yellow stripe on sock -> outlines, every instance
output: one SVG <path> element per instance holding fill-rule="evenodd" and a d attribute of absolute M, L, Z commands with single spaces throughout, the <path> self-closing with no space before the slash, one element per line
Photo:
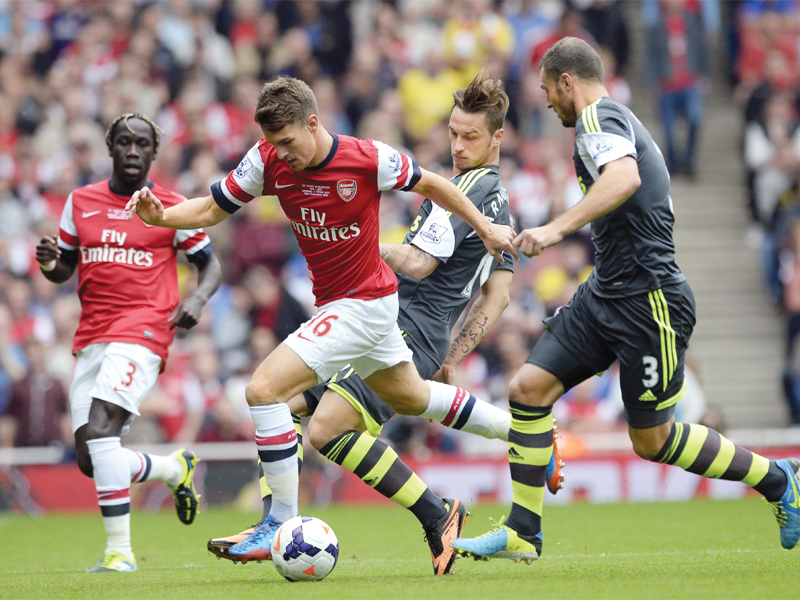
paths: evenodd
<path fill-rule="evenodd" d="M 685 470 L 689 468 L 696 459 L 699 454 L 708 435 L 708 430 L 705 426 L 691 425 L 689 435 L 685 447 L 678 458 L 673 464 Z"/>
<path fill-rule="evenodd" d="M 512 481 L 513 502 L 536 514 L 541 516 L 544 496 L 544 486 L 540 487 L 529 486 L 516 481 Z"/>
<path fill-rule="evenodd" d="M 397 454 L 390 448 L 388 448 L 381 457 L 376 464 L 362 479 L 363 481 L 368 482 L 372 481 L 369 485 L 374 488 L 383 478 L 398 458 Z"/>
<path fill-rule="evenodd" d="M 330 460 L 335 462 L 339 454 L 344 447 L 353 436 L 353 433 L 348 433 L 337 442 L 333 448 L 325 456 Z"/>
<path fill-rule="evenodd" d="M 519 461 L 525 464 L 539 466 L 544 466 L 548 464 L 553 453 L 552 446 L 544 448 L 533 448 L 522 446 L 509 442 L 509 449 L 514 449 L 521 457 Z"/>
<path fill-rule="evenodd" d="M 671 444 L 669 449 L 663 458 L 660 462 L 662 463 L 671 464 L 671 460 L 673 456 L 675 451 L 679 444 L 682 437 L 683 431 L 683 424 L 679 423 L 675 423 L 675 433 Z"/>
<path fill-rule="evenodd" d="M 753 487 L 762 481 L 765 476 L 768 472 L 770 467 L 770 461 L 766 458 L 757 454 L 753 453 L 753 460 L 747 475 L 741 480 L 748 486 Z"/>
<path fill-rule="evenodd" d="M 511 429 L 525 434 L 538 434 L 545 433 L 553 429 L 553 421 L 552 414 L 549 414 L 539 420 L 533 421 L 524 421 L 515 419 L 512 412 L 511 425 Z"/>
<path fill-rule="evenodd" d="M 272 490 L 268 485 L 266 481 L 266 477 L 262 476 L 259 481 L 260 487 L 261 498 L 272 495 Z"/>
<path fill-rule="evenodd" d="M 735 450 L 735 445 L 728 439 L 720 435 L 720 449 L 715 459 L 702 476 L 717 479 L 721 477 L 729 467 L 734 456 Z"/>
<path fill-rule="evenodd" d="M 393 501 L 405 508 L 411 507 L 424 493 L 429 488 L 419 477 L 416 473 L 412 473 L 411 477 L 401 488 L 397 493 L 390 498 Z"/>
<path fill-rule="evenodd" d="M 349 471 L 354 471 L 358 466 L 371 448 L 375 441 L 375 439 L 368 436 L 360 435 L 351 449 L 342 461 L 342 466 Z"/>

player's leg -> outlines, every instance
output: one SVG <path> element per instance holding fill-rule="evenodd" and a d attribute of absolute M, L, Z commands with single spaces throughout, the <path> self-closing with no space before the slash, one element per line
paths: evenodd
<path fill-rule="evenodd" d="M 508 452 L 513 494 L 512 507 L 508 518 L 483 536 L 456 540 L 453 547 L 461 553 L 478 559 L 501 558 L 530 562 L 541 555 L 543 542 L 541 525 L 544 491 L 548 477 L 548 466 L 553 459 L 554 429 L 552 406 L 565 391 L 609 366 L 614 358 L 596 331 L 586 287 L 582 286 L 568 305 L 547 321 L 548 328 L 536 345 L 526 363 L 509 384 L 509 405 L 511 412 L 511 426 Z"/>
<path fill-rule="evenodd" d="M 797 488 L 797 474 L 800 464 L 796 459 L 772 461 L 735 444 L 717 432 L 702 425 L 675 422 L 672 415 L 676 404 L 685 394 L 684 356 L 694 325 L 694 298 L 687 283 L 661 289 L 638 298 L 617 302 L 606 312 L 623 311 L 638 329 L 630 348 L 620 351 L 620 378 L 631 440 L 636 454 L 648 460 L 676 466 L 701 476 L 743 482 L 762 494 L 771 505 L 779 522 L 782 546 L 793 549 L 800 538 L 800 499 Z"/>
<path fill-rule="evenodd" d="M 219 558 L 225 558 L 231 560 L 235 563 L 242 562 L 246 564 L 250 559 L 249 557 L 243 558 L 230 555 L 229 550 L 236 544 L 245 540 L 267 521 L 272 508 L 272 491 L 267 484 L 260 458 L 257 459 L 259 490 L 262 502 L 262 514 L 258 522 L 236 534 L 223 537 L 209 539 L 207 543 L 207 550 Z M 307 408 L 301 396 L 297 396 L 288 402 L 297 436 L 298 477 L 302 470 L 303 458 L 303 442 L 301 417 L 306 416 Z M 271 559 L 271 553 L 265 549 L 254 559 L 258 561 Z"/>
<path fill-rule="evenodd" d="M 507 442 L 511 416 L 505 411 L 481 399 L 458 387 L 438 382 L 428 381 L 431 385 L 429 394 L 388 396 L 383 399 L 397 414 L 408 416 L 416 416 L 435 420 L 447 427 L 479 435 L 488 439 L 500 439 Z M 438 370 L 438 366 L 420 352 L 415 351 L 413 344 L 409 344 L 414 354 L 414 363 L 423 380 L 428 380 Z"/>
<path fill-rule="evenodd" d="M 391 415 L 378 396 L 355 375 L 330 385 L 309 423 L 309 439 L 312 445 L 328 458 L 354 473 L 365 483 L 389 499 L 410 511 L 421 523 L 430 547 L 435 575 L 450 573 L 455 557 L 446 539 L 451 533 L 454 540 L 466 514 L 466 508 L 457 500 L 439 498 L 428 487 L 402 460 L 391 447 L 376 437 L 382 425 Z"/>
<path fill-rule="evenodd" d="M 155 382 L 162 359 L 148 349 L 134 344 L 118 343 L 93 344 L 79 353 L 74 380 L 70 390 L 70 399 L 79 465 L 84 474 L 94 478 L 108 539 L 106 557 L 94 568 L 99 571 L 136 569 L 130 544 L 129 508 L 130 504 L 130 482 L 151 479 L 162 479 L 172 487 L 179 516 L 183 522 L 190 523 L 194 517 L 197 501 L 192 482 L 196 460 L 194 454 L 183 449 L 167 457 L 140 454 L 121 447 L 120 436 L 127 432 L 130 423 L 138 412 L 138 405 Z"/>
<path fill-rule="evenodd" d="M 271 558 L 271 541 L 280 524 L 298 514 L 298 442 L 296 429 L 288 403 L 290 399 L 317 384 L 318 376 L 298 353 L 284 342 L 279 345 L 257 368 L 246 389 L 246 397 L 256 429 L 255 437 L 259 459 L 266 487 L 271 493 L 271 511 L 267 518 L 245 539 L 229 547 L 228 554 L 241 562 L 267 560 Z"/>

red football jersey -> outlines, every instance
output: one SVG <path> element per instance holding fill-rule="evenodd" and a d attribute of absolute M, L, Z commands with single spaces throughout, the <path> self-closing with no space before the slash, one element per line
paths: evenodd
<path fill-rule="evenodd" d="M 222 209 L 232 213 L 254 198 L 265 195 L 277 196 L 285 213 L 291 222 L 293 230 L 310 271 L 317 307 L 341 298 L 372 299 L 386 296 L 397 291 L 397 277 L 379 255 L 379 204 L 381 191 L 393 189 L 409 190 L 415 186 L 421 174 L 418 164 L 406 155 L 380 142 L 332 134 L 333 144 L 330 153 L 321 164 L 295 173 L 285 161 L 278 159 L 276 149 L 263 138 L 249 151 L 236 169 L 224 180 L 211 186 L 213 197 Z"/>
<path fill-rule="evenodd" d="M 198 258 L 211 251 L 210 240 L 202 230 L 176 230 L 145 225 L 139 218 L 128 220 L 125 206 L 130 198 L 111 192 L 109 179 L 74 190 L 66 202 L 61 218 L 58 244 L 64 250 L 78 252 L 79 296 L 82 308 L 79 326 L 74 339 L 73 351 L 78 351 L 93 343 L 108 342 L 122 342 L 139 344 L 152 350 L 165 362 L 175 331 L 170 331 L 168 319 L 179 303 L 176 263 L 177 249 Z M 185 198 L 154 183 L 152 191 L 167 207 L 183 202 Z"/>

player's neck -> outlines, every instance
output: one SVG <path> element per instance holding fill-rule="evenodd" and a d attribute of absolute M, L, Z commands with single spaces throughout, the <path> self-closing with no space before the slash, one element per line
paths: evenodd
<path fill-rule="evenodd" d="M 316 140 L 316 150 L 311 162 L 309 163 L 308 167 L 315 167 L 324 161 L 330 153 L 333 145 L 333 136 L 320 125 L 316 132 L 314 133 Z"/>
<path fill-rule="evenodd" d="M 125 196 L 131 196 L 135 192 L 146 186 L 150 187 L 151 183 L 147 176 L 138 181 L 133 183 L 124 181 L 112 174 L 112 176 L 109 181 L 109 187 L 112 192 L 118 195 Z"/>
<path fill-rule="evenodd" d="M 575 93 L 575 98 L 574 103 L 576 113 L 579 117 L 586 107 L 591 105 L 600 98 L 609 96 L 608 92 L 603 84 L 597 83 L 576 88 Z"/>

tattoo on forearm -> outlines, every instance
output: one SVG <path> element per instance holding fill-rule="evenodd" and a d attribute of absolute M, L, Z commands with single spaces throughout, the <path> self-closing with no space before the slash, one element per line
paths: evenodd
<path fill-rule="evenodd" d="M 451 344 L 447 354 L 446 362 L 458 364 L 472 351 L 488 332 L 489 317 L 480 311 L 470 312 L 458 335 Z"/>

